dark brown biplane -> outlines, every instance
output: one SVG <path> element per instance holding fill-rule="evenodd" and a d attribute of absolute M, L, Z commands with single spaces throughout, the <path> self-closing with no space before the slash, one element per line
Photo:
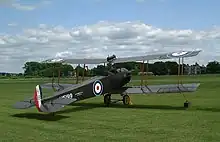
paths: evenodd
<path fill-rule="evenodd" d="M 156 94 L 167 93 L 188 92 L 192 92 L 196 91 L 200 84 L 198 83 L 184 84 L 179 80 L 177 84 L 153 85 L 147 85 L 143 83 L 143 77 L 141 80 L 141 86 L 130 86 L 126 85 L 131 81 L 131 72 L 124 68 L 115 69 L 112 65 L 115 63 L 119 63 L 141 61 L 147 61 L 147 63 L 151 60 L 162 60 L 175 58 L 179 59 L 178 76 L 183 75 L 183 65 L 181 70 L 180 62 L 182 58 L 182 65 L 183 63 L 183 59 L 186 58 L 196 56 L 202 51 L 200 50 L 196 51 L 186 51 L 166 53 L 132 57 L 118 58 L 114 55 L 105 59 L 69 59 L 65 58 L 59 59 L 50 59 L 43 62 L 56 62 L 74 64 L 84 64 L 84 69 L 86 64 L 108 64 L 108 74 L 105 76 L 97 76 L 79 83 L 75 84 L 59 84 L 61 83 L 55 84 L 54 82 L 45 84 L 37 85 L 35 88 L 33 98 L 19 102 L 14 105 L 15 108 L 20 109 L 24 109 L 29 108 L 34 106 L 41 112 L 53 113 L 59 111 L 65 106 L 78 101 L 94 97 L 100 96 L 104 96 L 104 103 L 108 106 L 112 103 L 122 101 L 124 105 L 129 105 L 131 101 L 130 100 L 129 94 Z M 43 98 L 42 88 L 54 88 L 55 90 L 54 94 L 51 96 Z M 112 94 L 121 94 L 122 99 L 112 99 Z M 185 107 L 188 107 L 189 102 L 187 100 L 184 104 Z"/>

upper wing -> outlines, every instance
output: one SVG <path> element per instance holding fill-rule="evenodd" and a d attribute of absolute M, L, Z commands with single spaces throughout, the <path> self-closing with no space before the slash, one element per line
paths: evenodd
<path fill-rule="evenodd" d="M 153 54 L 141 56 L 127 57 L 120 58 L 116 58 L 114 61 L 114 63 L 121 63 L 126 62 L 141 61 L 152 60 L 161 59 L 159 60 L 165 59 L 180 58 L 184 57 L 184 58 L 196 56 L 202 51 L 200 50 L 196 50 L 198 51 L 190 51 L 172 52 L 169 53 Z M 92 59 L 85 58 L 83 59 L 76 59 L 64 58 L 61 58 L 57 59 L 49 59 L 42 62 L 58 62 L 74 64 L 96 64 L 107 63 L 107 59 L 102 58 Z"/>
<path fill-rule="evenodd" d="M 155 54 L 143 56 L 126 57 L 124 58 L 117 58 L 116 61 L 113 62 L 117 63 L 127 62 L 138 61 L 154 60 L 160 59 L 161 60 L 167 59 L 180 58 L 184 57 L 185 58 L 196 56 L 202 51 L 200 50 L 196 51 L 189 51 L 173 52 L 167 53 Z"/>
<path fill-rule="evenodd" d="M 97 64 L 106 63 L 107 61 L 107 60 L 103 58 L 104 59 L 99 58 L 98 60 L 98 58 L 94 59 L 87 59 L 89 58 L 85 59 L 87 58 L 82 59 L 78 59 L 64 58 L 61 58 L 57 59 L 49 59 L 42 62 L 53 62 L 51 63 L 56 62 L 66 63 L 75 64 Z"/>

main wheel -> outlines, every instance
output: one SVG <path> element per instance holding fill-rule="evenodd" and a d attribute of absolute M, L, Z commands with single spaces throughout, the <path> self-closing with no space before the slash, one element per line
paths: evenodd
<path fill-rule="evenodd" d="M 129 105 L 130 103 L 130 97 L 128 95 L 124 95 L 123 98 L 123 104 L 125 105 Z"/>
<path fill-rule="evenodd" d="M 106 94 L 104 97 L 104 104 L 108 106 L 110 105 L 111 101 L 111 94 Z"/>

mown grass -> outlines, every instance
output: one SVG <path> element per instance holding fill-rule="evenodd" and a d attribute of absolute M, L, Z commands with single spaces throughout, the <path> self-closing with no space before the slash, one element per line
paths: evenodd
<path fill-rule="evenodd" d="M 184 98 L 181 94 L 151 95 L 144 96 L 142 95 L 131 95 L 133 105 L 127 108 L 120 103 L 107 108 L 103 104 L 103 97 L 98 97 L 76 103 L 71 106 L 68 106 L 54 116 L 38 113 L 36 109 L 20 110 L 13 109 L 12 106 L 15 102 L 32 96 L 35 85 L 44 82 L 48 81 L 48 79 L 4 80 L 0 80 L 1 99 L 0 100 L 0 141 L 30 142 L 34 141 L 38 142 L 61 141 L 101 141 L 145 141 L 153 142 L 164 141 L 175 142 L 186 141 L 201 142 L 205 141 L 209 142 L 214 141 L 218 142 L 220 139 L 220 80 L 220 76 L 216 75 L 210 75 L 208 76 L 199 76 L 183 77 L 184 82 L 200 82 L 201 84 L 197 92 L 191 93 L 185 93 L 188 99 L 192 102 L 192 106 L 187 110 L 183 109 Z M 173 83 L 177 83 L 177 77 L 172 77 L 165 76 L 161 77 L 148 77 L 148 83 L 154 84 Z M 65 82 L 71 82 L 72 80 L 65 80 Z M 134 77 L 134 80 L 139 79 L 138 77 Z M 134 84 L 138 84 L 135 80 Z"/>

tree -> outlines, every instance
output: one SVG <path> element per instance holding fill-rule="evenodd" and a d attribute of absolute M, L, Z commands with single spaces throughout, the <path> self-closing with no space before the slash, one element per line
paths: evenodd
<path fill-rule="evenodd" d="M 167 73 L 170 75 L 177 75 L 178 73 L 178 66 L 177 62 L 175 62 L 167 61 L 166 63 L 165 61 L 166 70 L 167 68 Z"/>
<path fill-rule="evenodd" d="M 155 62 L 153 65 L 152 69 L 154 74 L 157 75 L 164 75 L 168 74 L 168 69 L 166 68 L 166 64 L 163 62 Z"/>
<path fill-rule="evenodd" d="M 58 75 L 58 71 L 60 71 L 60 73 L 64 76 L 68 76 L 68 75 L 70 71 L 73 72 L 73 67 L 70 65 L 63 64 L 59 63 L 47 63 L 31 62 L 26 62 L 24 65 L 23 70 L 24 68 L 24 75 L 27 76 L 35 76 L 48 77 L 52 77 L 54 74 L 54 77 L 57 77 Z"/>
<path fill-rule="evenodd" d="M 218 73 L 220 73 L 220 66 L 219 62 L 215 61 L 211 61 L 213 62 L 209 62 L 207 65 L 206 69 L 207 73 L 213 74 Z"/>
<path fill-rule="evenodd" d="M 91 70 L 94 75 L 106 75 L 107 71 L 106 73 L 107 70 L 107 67 L 106 67 L 102 65 L 99 65 L 95 68 L 94 68 Z"/>

